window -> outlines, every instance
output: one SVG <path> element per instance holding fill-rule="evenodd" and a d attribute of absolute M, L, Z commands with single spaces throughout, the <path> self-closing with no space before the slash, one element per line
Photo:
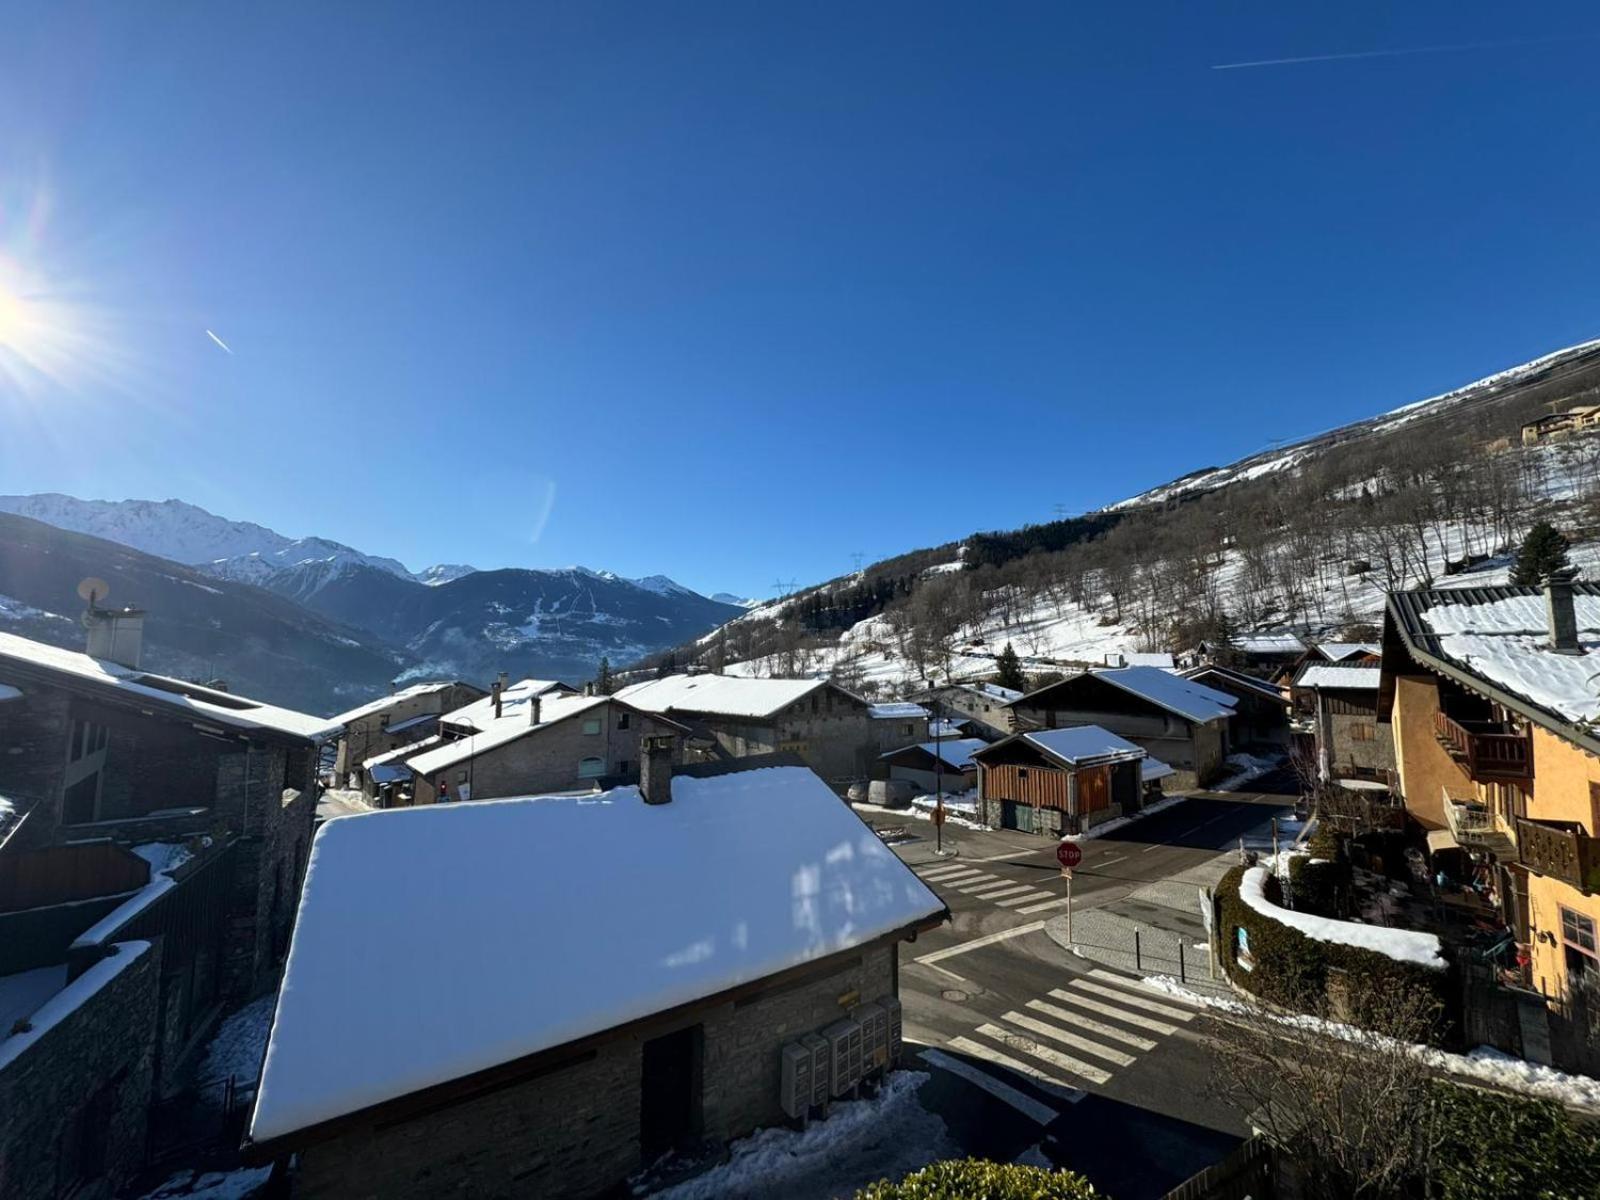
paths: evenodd
<path fill-rule="evenodd" d="M 578 777 L 588 779 L 596 778 L 605 774 L 604 760 L 596 756 L 587 756 L 580 761 L 578 769 Z"/>
<path fill-rule="evenodd" d="M 1028 779 L 1029 775 L 1028 769 L 1024 768 L 1018 768 L 1017 775 L 1019 781 Z"/>
<path fill-rule="evenodd" d="M 458 772 L 458 783 L 466 783 L 468 779 L 468 772 L 465 768 Z"/>
<path fill-rule="evenodd" d="M 1600 783 L 1593 783 L 1589 785 L 1591 805 L 1591 819 L 1589 829 L 1590 836 L 1600 837 Z"/>
<path fill-rule="evenodd" d="M 597 735 L 601 733 L 602 724 L 599 718 L 589 718 L 584 720 L 582 729 L 585 735 Z"/>
<path fill-rule="evenodd" d="M 1373 724 L 1366 722 L 1353 722 L 1350 727 L 1351 740 L 1357 742 L 1370 742 L 1375 740 L 1375 728 Z"/>
<path fill-rule="evenodd" d="M 622 711 L 618 713 L 617 726 L 618 730 L 628 730 L 631 725 L 631 713 L 627 711 Z"/>
<path fill-rule="evenodd" d="M 908 723 L 904 726 L 903 731 L 905 736 L 914 736 L 914 726 Z"/>

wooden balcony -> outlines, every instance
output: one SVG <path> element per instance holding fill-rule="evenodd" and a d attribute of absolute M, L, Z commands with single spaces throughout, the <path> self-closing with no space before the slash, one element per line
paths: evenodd
<path fill-rule="evenodd" d="M 1513 731 L 1507 723 L 1490 721 L 1459 721 L 1440 710 L 1433 715 L 1436 738 L 1475 782 L 1527 783 L 1533 779 L 1532 741 L 1527 735 Z"/>
<path fill-rule="evenodd" d="M 1589 836 L 1578 823 L 1519 819 L 1517 823 L 1518 835 L 1518 860 L 1532 872 L 1564 882 L 1588 894 L 1600 892 L 1600 840 Z"/>

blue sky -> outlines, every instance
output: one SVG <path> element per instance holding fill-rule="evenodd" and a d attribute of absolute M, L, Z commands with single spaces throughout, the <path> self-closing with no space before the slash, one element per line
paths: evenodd
<path fill-rule="evenodd" d="M 700 589 L 768 595 L 773 579 L 824 579 L 868 558 L 1107 503 L 1184 472 L 1428 395 L 1600 332 L 1599 97 L 1592 84 L 1600 18 L 1581 7 L 996 4 L 580 5 L 47 5 L 8 14 L 0 77 L 0 331 L 11 303 L 10 374 L 0 373 L 0 490 L 184 499 L 293 534 L 321 534 L 419 566 L 438 561 L 664 572 Z M 1465 44 L 1490 47 L 1217 71 L 1219 63 Z"/>

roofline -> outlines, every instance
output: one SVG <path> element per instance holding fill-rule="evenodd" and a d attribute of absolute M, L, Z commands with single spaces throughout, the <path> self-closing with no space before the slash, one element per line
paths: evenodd
<path fill-rule="evenodd" d="M 219 726 L 248 740 L 279 742 L 297 747 L 320 744 L 337 739 L 342 727 L 330 723 L 322 736 L 315 737 L 260 724 L 244 723 L 218 712 L 203 711 L 143 694 L 127 692 L 114 681 L 104 682 L 0 652 L 0 659 L 8 670 L 47 686 L 85 694 L 100 702 L 178 724 Z M 267 707 L 276 707 L 247 697 L 230 694 L 232 698 Z M 162 679 L 171 678 L 133 668 L 139 675 Z M 138 678 L 128 678 L 119 682 L 138 684 Z M 180 693 L 173 693 L 175 698 L 182 698 Z M 172 680 L 184 684 L 188 681 Z"/>
<path fill-rule="evenodd" d="M 671 726 L 684 736 L 691 732 L 689 727 L 664 715 L 644 710 L 610 695 L 592 697 L 596 703 L 551 721 L 523 727 L 515 736 L 478 750 L 471 749 L 472 736 L 457 738 L 445 745 L 469 743 L 468 753 L 463 756 L 440 764 L 430 770 L 446 769 L 479 756 L 490 754 L 506 746 L 514 745 L 525 737 L 543 730 L 551 729 L 607 703 L 616 704 L 641 717 L 661 722 Z M 420 752 L 417 757 L 434 753 L 446 747 L 434 746 Z M 417 774 L 416 769 L 406 762 L 407 766 Z M 481 734 L 491 730 L 477 730 Z"/>
<path fill-rule="evenodd" d="M 1586 732 L 1579 726 L 1495 684 L 1448 660 L 1420 648 L 1413 639 L 1397 603 L 1398 596 L 1416 593 L 1394 592 L 1387 598 L 1385 633 L 1391 621 L 1402 644 L 1414 662 L 1437 674 L 1442 674 L 1487 697 L 1561 738 L 1571 742 L 1592 755 L 1600 758 L 1600 732 Z M 1395 674 L 1385 654 L 1381 667 L 1379 695 L 1379 713 L 1381 718 L 1390 711 L 1394 691 L 1392 681 Z"/>
<path fill-rule="evenodd" d="M 725 1005 L 796 978 L 816 973 L 877 948 L 915 940 L 918 934 L 937 928 L 951 918 L 948 906 L 853 947 L 826 955 L 589 1035 L 383 1101 L 258 1142 L 245 1135 L 240 1148 L 245 1162 L 262 1166 L 286 1154 L 376 1123 L 394 1123 L 424 1115 L 428 1111 L 519 1083 L 589 1056 L 606 1043 L 640 1034 L 653 1028 L 677 1025 L 695 1012 Z"/>
<path fill-rule="evenodd" d="M 1128 695 L 1134 696 L 1154 706 L 1171 713 L 1194 725 L 1203 725 L 1219 720 L 1224 720 L 1236 714 L 1228 712 L 1215 716 L 1202 718 L 1193 716 L 1173 706 L 1131 688 L 1109 677 L 1126 668 L 1108 668 L 1103 670 L 1085 670 L 1047 685 L 1003 706 L 1010 708 L 1024 705 L 1026 701 L 1047 691 L 1076 681 L 1086 676 L 1104 679 L 1113 686 Z M 1162 668 L 1147 668 L 1155 671 Z M 1184 678 L 1180 675 L 1174 678 Z"/>
<path fill-rule="evenodd" d="M 1052 750 L 1042 743 L 1029 740 L 1028 745 L 1058 762 L 1070 767 L 1090 766 L 1123 761 L 1138 761 L 1150 757 L 1146 751 L 1135 746 L 1135 751 L 1114 751 L 1090 756 L 1080 759 L 1069 759 Z M 970 754 L 973 760 L 978 761 L 985 755 L 1020 739 L 1029 739 L 1030 735 L 1049 730 L 1026 730 L 1015 733 Z"/>
<path fill-rule="evenodd" d="M 806 683 L 813 685 L 791 699 L 765 713 L 741 713 L 710 711 L 696 708 L 686 704 L 673 704 L 660 709 L 661 713 L 680 713 L 703 718 L 741 719 L 759 722 L 769 722 L 791 705 L 804 699 L 820 687 L 830 687 L 858 703 L 870 707 L 870 702 L 846 689 L 832 680 L 824 678 L 812 680 L 775 680 L 781 682 Z M 745 681 L 744 677 L 732 676 L 715 676 Z M 643 681 L 641 687 L 657 681 Z"/>
<path fill-rule="evenodd" d="M 1192 680 L 1198 675 L 1210 671 L 1215 671 L 1235 682 L 1254 689 L 1264 696 L 1284 701 L 1283 689 L 1269 681 L 1261 679 L 1218 663 L 1206 663 L 1177 672 L 1181 677 Z"/>

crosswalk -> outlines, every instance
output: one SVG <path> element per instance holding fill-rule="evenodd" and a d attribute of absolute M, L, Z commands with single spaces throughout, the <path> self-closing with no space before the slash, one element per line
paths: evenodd
<path fill-rule="evenodd" d="M 941 893 L 956 893 L 986 901 L 1021 915 L 1030 915 L 1064 907 L 1068 902 L 1065 896 L 973 867 L 962 864 L 942 863 L 916 868 L 916 873 Z"/>
<path fill-rule="evenodd" d="M 1198 1011 L 1189 1001 L 1145 991 L 1139 981 L 1097 967 L 997 1018 L 978 1025 L 968 1034 L 948 1040 L 945 1049 L 970 1060 L 1019 1075 L 1056 1099 L 1072 1104 L 1083 1098 L 1086 1086 L 1105 1086 L 1119 1070 L 1128 1068 L 1193 1019 Z M 1019 1093 L 1013 1085 L 978 1068 L 970 1061 L 962 1061 L 962 1076 L 1037 1120 L 1038 1101 L 1019 1106 L 1009 1098 Z M 939 1058 L 951 1060 L 951 1055 L 933 1052 Z"/>

